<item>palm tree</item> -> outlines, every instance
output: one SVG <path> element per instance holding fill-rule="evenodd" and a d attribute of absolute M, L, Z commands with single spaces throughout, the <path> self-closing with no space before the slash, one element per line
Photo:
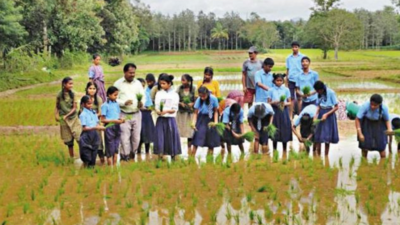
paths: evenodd
<path fill-rule="evenodd" d="M 213 40 L 218 39 L 218 48 L 220 51 L 221 43 L 221 39 L 229 39 L 228 30 L 222 26 L 222 24 L 218 22 L 215 27 L 211 30 L 211 36 Z"/>

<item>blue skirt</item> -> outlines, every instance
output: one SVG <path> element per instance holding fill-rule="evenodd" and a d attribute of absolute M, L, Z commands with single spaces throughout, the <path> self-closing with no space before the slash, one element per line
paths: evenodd
<path fill-rule="evenodd" d="M 259 142 L 261 145 L 265 145 L 268 144 L 269 137 L 267 132 L 264 131 L 264 127 L 266 127 L 269 125 L 270 121 L 271 115 L 266 115 L 261 121 L 262 126 L 260 131 L 257 127 L 258 119 L 257 117 L 253 117 L 250 122 L 252 123 L 254 127 L 257 131 L 259 134 Z"/>
<path fill-rule="evenodd" d="M 338 127 L 336 115 L 337 114 L 333 113 L 324 121 L 322 121 L 316 126 L 315 133 L 314 142 L 317 143 L 331 143 L 336 144 L 339 142 Z M 318 119 L 321 119 L 323 115 L 333 109 L 331 108 L 324 109 L 320 108 Z"/>
<path fill-rule="evenodd" d="M 112 126 L 105 129 L 105 149 L 106 157 L 111 158 L 109 157 L 113 157 L 116 154 L 118 154 L 118 151 L 121 140 L 121 133 L 120 124 L 116 124 Z"/>
<path fill-rule="evenodd" d="M 292 141 L 292 136 L 291 121 L 290 119 L 288 107 L 285 107 L 283 111 L 277 106 L 273 105 L 274 115 L 273 122 L 274 126 L 278 129 L 276 133 L 275 137 L 270 137 L 274 140 L 273 141 L 286 143 L 290 141 Z"/>
<path fill-rule="evenodd" d="M 385 133 L 386 129 L 387 129 L 385 121 L 383 119 L 374 121 L 364 117 L 360 122 L 361 124 L 361 131 L 365 138 L 364 142 L 359 142 L 359 148 L 362 149 L 369 150 L 384 151 L 388 142 L 388 138 Z"/>
<path fill-rule="evenodd" d="M 238 138 L 240 139 L 234 137 L 232 131 L 232 130 L 229 130 L 226 128 L 224 131 L 223 137 L 221 138 L 223 142 L 227 143 L 229 145 L 238 145 L 243 143 L 244 141 L 244 139 L 242 138 Z M 232 123 L 230 123 L 230 125 L 231 129 L 233 129 L 234 132 L 238 134 L 241 134 L 240 123 L 240 118 L 236 119 L 236 127 L 234 130 L 232 127 Z"/>
<path fill-rule="evenodd" d="M 151 111 L 149 110 L 141 110 L 142 116 L 141 138 L 141 142 L 146 143 L 150 143 L 154 142 L 155 127 L 151 113 Z"/>
<path fill-rule="evenodd" d="M 182 154 L 180 137 L 175 117 L 158 117 L 156 124 L 156 130 L 155 135 L 156 137 L 154 141 L 154 154 L 161 155 L 169 155 L 173 157 Z"/>
<path fill-rule="evenodd" d="M 317 101 L 318 100 L 313 100 L 315 101 L 306 102 L 302 101 L 302 107 L 301 111 L 305 108 L 310 105 L 316 105 Z"/>
<path fill-rule="evenodd" d="M 80 137 L 79 144 L 80 157 L 81 159 L 84 163 L 85 164 L 89 166 L 94 166 L 96 161 L 97 154 L 99 146 L 99 142 L 100 138 L 98 133 L 95 129 L 90 131 L 86 131 L 82 132 Z"/>
<path fill-rule="evenodd" d="M 209 118 L 209 116 L 207 115 L 198 114 L 198 119 L 197 117 L 196 125 L 197 131 L 195 131 L 193 138 L 192 144 L 197 147 L 208 147 L 210 148 L 219 147 L 221 143 L 220 137 L 218 133 L 214 127 L 210 128 L 209 128 L 208 124 L 211 122 L 214 122 L 214 120 Z"/>

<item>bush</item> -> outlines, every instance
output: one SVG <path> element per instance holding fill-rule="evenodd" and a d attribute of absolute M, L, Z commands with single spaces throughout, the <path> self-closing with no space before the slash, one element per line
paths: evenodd
<path fill-rule="evenodd" d="M 65 51 L 61 59 L 60 60 L 60 68 L 70 68 L 75 65 L 80 65 L 84 63 L 89 63 L 90 61 L 90 57 L 87 53 L 79 52 L 71 52 L 67 50 L 68 51 Z"/>
<path fill-rule="evenodd" d="M 32 69 L 37 67 L 37 65 L 41 65 L 44 61 L 42 57 L 30 51 L 16 50 L 11 52 L 6 56 L 5 67 L 5 71 L 10 72 L 24 72 Z"/>
<path fill-rule="evenodd" d="M 109 65 L 114 67 L 115 66 L 121 65 L 120 64 L 121 62 L 119 58 L 115 56 L 111 56 L 110 58 L 109 56 L 108 63 Z"/>

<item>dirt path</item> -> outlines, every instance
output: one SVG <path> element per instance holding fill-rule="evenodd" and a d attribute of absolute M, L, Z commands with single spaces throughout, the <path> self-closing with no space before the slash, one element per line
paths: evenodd
<path fill-rule="evenodd" d="M 49 85 L 53 85 L 58 84 L 63 80 L 61 79 L 59 80 L 52 81 L 50 82 L 42 83 L 31 85 L 26 86 L 14 89 L 11 89 L 6 91 L 0 92 L 0 97 L 5 97 L 14 94 L 19 91 L 27 90 L 32 89 L 38 87 Z M 73 75 L 72 78 L 74 78 L 78 77 L 78 75 Z"/>
<path fill-rule="evenodd" d="M 22 135 L 27 134 L 25 135 L 38 134 L 55 135 L 59 135 L 60 130 L 59 126 L 0 126 L 0 135 Z"/>

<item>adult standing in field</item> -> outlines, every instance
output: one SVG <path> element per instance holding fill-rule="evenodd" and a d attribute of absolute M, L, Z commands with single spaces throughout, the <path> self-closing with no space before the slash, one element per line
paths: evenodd
<path fill-rule="evenodd" d="M 197 89 L 198 89 L 202 86 L 206 87 L 210 92 L 213 95 L 218 98 L 222 97 L 221 96 L 219 82 L 215 80 L 213 80 L 213 74 L 214 76 L 213 68 L 209 67 L 206 67 L 204 71 L 204 76 L 203 80 L 198 82 L 197 85 Z"/>
<path fill-rule="evenodd" d="M 258 52 L 256 48 L 257 47 L 251 46 L 248 51 L 249 57 L 243 64 L 242 69 L 242 81 L 244 96 L 244 103 L 248 103 L 249 108 L 251 107 L 255 96 L 256 83 L 255 82 L 255 76 L 256 72 L 262 69 L 263 63 L 262 61 L 257 59 Z"/>
<path fill-rule="evenodd" d="M 121 117 L 125 119 L 125 123 L 121 124 L 121 159 L 127 161 L 129 160 L 131 156 L 134 158 L 140 142 L 140 138 L 142 121 L 142 116 L 140 110 L 143 106 L 142 102 L 146 102 L 146 97 L 144 89 L 140 81 L 135 79 L 135 75 L 137 67 L 134 63 L 128 63 L 123 67 L 124 76 L 115 82 L 114 85 L 119 91 L 117 102 L 121 109 Z M 143 95 L 141 102 L 138 102 L 137 97 L 135 97 L 139 94 Z"/>
<path fill-rule="evenodd" d="M 302 71 L 302 66 L 301 62 L 302 58 L 306 55 L 301 54 L 300 51 L 300 44 L 296 41 L 292 43 L 292 54 L 289 55 L 286 60 L 286 67 L 287 69 L 286 74 L 287 74 L 286 78 L 286 82 L 285 82 L 289 88 L 291 96 L 292 101 L 291 103 L 292 105 L 290 109 L 290 118 L 293 118 L 293 114 L 297 100 L 296 91 L 295 92 L 296 86 L 296 81 L 297 77 Z M 299 108 L 297 113 L 301 112 Z"/>
<path fill-rule="evenodd" d="M 97 85 L 97 94 L 102 100 L 104 103 L 106 100 L 106 94 L 104 80 L 104 75 L 102 67 L 100 66 L 100 62 L 101 58 L 99 54 L 94 54 L 93 57 L 93 64 L 89 69 L 89 80 Z"/>

